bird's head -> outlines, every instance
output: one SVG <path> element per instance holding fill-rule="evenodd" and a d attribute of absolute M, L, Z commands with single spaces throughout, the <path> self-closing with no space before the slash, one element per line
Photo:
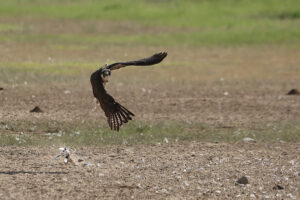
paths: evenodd
<path fill-rule="evenodd" d="M 102 70 L 101 77 L 103 81 L 104 84 L 108 82 L 108 79 L 111 74 L 111 70 L 106 68 L 107 67 L 107 63 L 103 68 Z"/>

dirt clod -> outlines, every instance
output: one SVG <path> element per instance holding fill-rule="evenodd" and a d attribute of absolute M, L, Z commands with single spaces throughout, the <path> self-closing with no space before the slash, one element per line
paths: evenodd
<path fill-rule="evenodd" d="M 273 190 L 283 190 L 285 188 L 280 185 L 276 184 L 273 188 Z"/>
<path fill-rule="evenodd" d="M 36 106 L 31 110 L 29 111 L 31 112 L 35 112 L 39 113 L 43 112 L 43 110 L 37 106 Z"/>
<path fill-rule="evenodd" d="M 243 184 L 244 185 L 249 184 L 249 181 L 247 177 L 245 176 L 241 177 L 241 178 L 237 180 L 237 184 Z"/>
<path fill-rule="evenodd" d="M 300 95 L 300 92 L 296 89 L 292 89 L 286 94 L 289 95 Z"/>

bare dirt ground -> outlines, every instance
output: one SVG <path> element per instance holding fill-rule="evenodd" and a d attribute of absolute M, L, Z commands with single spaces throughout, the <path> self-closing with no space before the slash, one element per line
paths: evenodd
<path fill-rule="evenodd" d="M 197 49 L 185 49 L 185 56 L 178 55 L 179 48 L 168 48 L 169 55 L 165 61 L 159 66 L 145 68 L 131 67 L 113 72 L 111 80 L 107 87 L 108 92 L 119 102 L 137 115 L 136 119 L 145 121 L 172 120 L 186 121 L 211 124 L 215 126 L 226 126 L 251 128 L 259 123 L 294 121 L 300 120 L 300 96 L 290 96 L 286 95 L 290 89 L 299 87 L 299 71 L 300 55 L 298 51 L 282 49 L 261 48 Z M 89 80 L 89 75 L 103 63 L 98 66 L 86 68 L 81 67 L 71 75 L 58 75 L 45 72 L 31 73 L 29 69 L 25 76 L 22 71 L 14 73 L 14 77 L 3 84 L 4 90 L 0 91 L 0 113 L 1 121 L 18 120 L 56 120 L 64 122 L 77 121 L 102 122 L 106 123 L 103 112 L 95 102 L 93 97 Z M 158 51 L 158 48 L 143 49 L 139 47 L 131 49 L 113 48 L 106 48 L 104 54 L 98 54 L 91 50 L 71 50 L 57 51 L 50 48 L 43 51 L 37 46 L 26 46 L 14 47 L 4 46 L 9 55 L 15 54 L 15 56 L 29 62 L 36 60 L 42 67 L 47 59 L 46 55 L 50 55 L 54 61 L 53 66 L 59 69 L 69 66 L 60 66 L 59 62 L 65 60 L 80 58 L 82 62 L 99 59 L 103 60 L 113 57 L 117 60 L 129 60 L 144 57 Z M 36 115 L 27 113 L 36 106 L 40 106 L 46 112 Z M 12 62 L 11 58 L 6 57 L 4 62 Z M 126 57 L 122 52 L 127 52 L 130 57 Z M 4 67 L 3 72 L 7 73 Z M 135 52 L 139 52 L 137 56 Z"/>
<path fill-rule="evenodd" d="M 299 143 L 216 144 L 196 142 L 188 144 L 173 144 L 124 146 L 78 147 L 75 154 L 84 159 L 88 166 L 65 165 L 62 160 L 52 160 L 59 152 L 57 147 L 21 147 L 9 146 L 0 148 L 0 199 L 210 199 L 299 199 L 300 177 Z M 201 50 L 187 52 L 191 59 L 197 60 L 197 56 L 208 58 L 196 67 L 188 64 L 176 64 L 176 56 L 172 56 L 172 48 L 167 66 L 142 70 L 136 69 L 123 70 L 113 74 L 111 82 L 107 87 L 108 91 L 121 103 L 135 113 L 138 121 L 185 121 L 191 123 L 206 123 L 213 127 L 229 127 L 254 130 L 261 124 L 300 121 L 300 105 L 299 96 L 286 96 L 289 89 L 299 85 L 297 66 L 299 59 L 296 54 L 288 54 L 278 51 L 265 51 L 273 57 L 272 67 L 265 63 L 264 57 L 252 50 L 212 50 L 208 53 Z M 17 72 L 14 80 L 3 84 L 4 90 L 0 90 L 0 120 L 2 127 L 8 122 L 15 122 L 24 125 L 34 123 L 37 127 L 41 121 L 57 121 L 67 123 L 93 123 L 103 127 L 107 126 L 104 115 L 93 98 L 89 81 L 89 74 L 92 69 L 87 69 L 80 74 L 57 76 L 43 73 L 23 75 Z M 246 175 L 250 182 L 246 185 L 236 185 L 237 179 Z M 1 129 L 1 134 L 19 134 L 23 127 L 16 130 Z M 28 113 L 35 106 L 39 106 L 45 112 L 41 113 Z M 234 60 L 235 53 L 244 63 Z M 283 186 L 282 190 L 272 189 L 277 185 Z M 148 55 L 152 49 L 143 52 Z M 18 51 L 9 47 L 8 51 Z M 240 67 L 245 66 L 246 72 Z M 248 68 L 253 65 L 253 71 Z M 23 54 L 25 61 L 27 56 Z"/>
<path fill-rule="evenodd" d="M 108 86 L 108 92 L 117 99 L 116 100 L 136 114 L 135 120 L 148 121 L 157 121 L 161 120 L 174 121 L 181 121 L 210 124 L 214 126 L 224 126 L 240 128 L 252 128 L 259 124 L 278 122 L 296 121 L 300 119 L 300 96 L 287 96 L 288 89 L 277 88 L 269 84 L 268 89 L 247 90 L 249 86 L 235 86 L 236 83 L 216 83 L 217 86 L 211 84 L 207 85 L 199 83 L 199 86 L 195 85 L 161 85 L 163 86 L 145 84 L 135 85 L 126 85 L 126 83 L 115 82 Z M 37 123 L 41 120 L 54 120 L 62 122 L 81 122 L 83 119 L 86 123 L 91 122 L 97 122 L 106 125 L 106 122 L 104 114 L 94 99 L 92 93 L 88 78 L 85 79 L 79 78 L 80 80 L 72 81 L 59 87 L 55 86 L 45 87 L 47 86 L 35 85 L 31 86 L 22 84 L 13 89 L 6 89 L 1 91 L 0 100 L 0 104 L 3 109 L 0 112 L 1 121 L 18 120 L 32 121 Z M 36 105 L 46 112 L 43 113 L 29 113 Z"/>
<path fill-rule="evenodd" d="M 248 144 L 242 143 L 228 144 L 191 143 L 189 144 L 181 144 L 146 146 L 141 145 L 131 146 L 108 146 L 96 148 L 85 147 L 76 149 L 75 155 L 83 159 L 87 166 L 80 165 L 76 166 L 69 164 L 65 165 L 61 159 L 53 160 L 54 155 L 58 154 L 58 149 L 53 147 L 49 148 L 26 147 L 0 147 L 0 183 L 1 187 L 0 194 L 0 199 L 298 199 L 300 195 L 300 169 L 299 144 L 282 144 L 278 143 L 266 144 Z M 235 182 L 243 176 L 247 176 L 250 184 L 242 185 Z M 276 185 L 282 186 L 283 189 L 275 189 Z"/>
<path fill-rule="evenodd" d="M 111 82 L 106 89 L 116 100 L 136 114 L 135 120 L 147 122 L 185 122 L 198 124 L 203 123 L 213 127 L 255 130 L 261 125 L 300 122 L 300 96 L 287 96 L 288 91 L 293 88 L 300 89 L 300 49 L 293 49 L 265 47 L 211 48 L 123 46 L 93 46 L 70 44 L 61 44 L 17 43 L 11 41 L 0 44 L 0 85 L 4 89 L 0 91 L 0 134 L 27 134 L 27 124 L 38 126 L 45 122 L 59 122 L 67 124 L 81 123 L 85 126 L 107 127 L 105 116 L 94 100 L 88 76 L 108 59 L 112 62 L 130 60 L 147 56 L 159 51 L 168 51 L 169 57 L 158 67 L 124 69 L 113 73 Z M 243 143 L 219 144 L 192 142 L 188 144 L 181 143 L 153 145 L 82 147 L 74 148 L 76 155 L 84 159 L 87 166 L 64 165 L 62 160 L 52 160 L 59 153 L 58 146 L 50 147 L 22 147 L 10 146 L 0 147 L 0 199 L 234 199 L 300 199 L 300 170 L 299 143 Z M 96 23 L 89 24 L 70 22 L 53 27 L 56 22 L 42 23 L 38 21 L 32 22 L 32 33 L 62 33 L 67 30 L 71 33 L 83 34 L 84 28 L 93 27 L 97 31 L 115 32 L 120 30 L 120 24 Z M 246 175 L 250 182 L 246 185 L 236 185 L 237 179 Z M 141 29 L 150 34 L 155 30 L 146 27 L 133 26 L 134 32 Z M 45 112 L 41 113 L 29 113 L 36 105 Z M 17 128 L 5 129 L 7 123 L 15 123 Z M 127 26 L 121 27 L 123 34 L 128 33 Z M 92 68 L 83 64 L 100 63 Z M 65 68 L 71 68 L 71 73 L 63 73 Z M 73 68 L 72 63 L 80 63 L 83 65 Z M 272 188 L 277 185 L 283 186 L 282 190 Z M 170 29 L 163 32 L 183 31 Z M 31 130 L 29 134 L 40 134 Z M 46 65 L 45 71 L 38 71 Z"/>

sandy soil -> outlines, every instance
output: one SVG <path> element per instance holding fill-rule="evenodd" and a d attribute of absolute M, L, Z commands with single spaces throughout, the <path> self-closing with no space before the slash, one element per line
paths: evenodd
<path fill-rule="evenodd" d="M 52 160 L 59 152 L 58 148 L 16 147 L 0 147 L 0 199 L 7 199 L 300 199 L 300 159 L 299 154 L 300 144 L 250 144 L 246 143 L 228 144 L 192 143 L 189 144 L 181 144 L 146 146 L 141 145 L 133 146 L 107 146 L 95 148 L 79 148 L 70 156 L 85 159 L 77 166 L 70 164 L 64 164 L 62 159 Z M 249 180 L 249 184 L 236 184 L 237 180 L 245 175 Z M 275 185 L 281 185 L 283 189 L 275 189 Z"/>

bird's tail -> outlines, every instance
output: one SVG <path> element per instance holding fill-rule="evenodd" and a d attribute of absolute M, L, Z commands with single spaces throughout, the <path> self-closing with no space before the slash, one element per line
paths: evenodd
<path fill-rule="evenodd" d="M 117 108 L 108 118 L 108 123 L 111 129 L 112 130 L 119 131 L 119 129 L 123 124 L 128 122 L 128 121 L 133 119 L 131 118 L 135 115 L 133 113 L 118 103 L 116 101 L 117 107 Z"/>

